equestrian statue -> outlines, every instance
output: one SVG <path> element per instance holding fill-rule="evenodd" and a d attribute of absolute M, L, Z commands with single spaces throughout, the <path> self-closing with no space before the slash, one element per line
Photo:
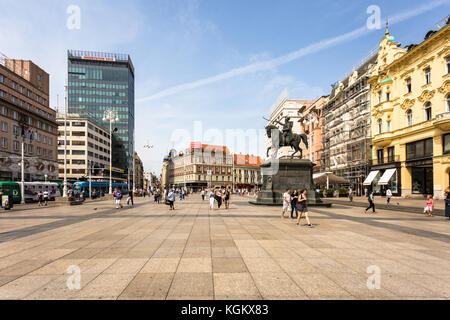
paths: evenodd
<path fill-rule="evenodd" d="M 271 141 L 271 146 L 267 150 L 267 157 L 269 157 L 269 151 L 273 148 L 277 148 L 272 157 L 274 160 L 277 156 L 278 152 L 281 147 L 290 147 L 296 151 L 291 155 L 292 160 L 296 154 L 299 153 L 300 159 L 303 157 L 302 150 L 300 146 L 302 140 L 308 150 L 308 139 L 306 134 L 310 134 L 307 130 L 305 134 L 297 134 L 292 132 L 293 127 L 293 123 L 288 115 L 284 119 L 284 123 L 274 120 L 270 121 L 270 120 L 263 118 L 267 121 L 269 121 L 269 125 L 265 128 L 267 136 Z M 276 123 L 282 126 L 282 131 L 275 125 L 272 123 Z M 274 132 L 279 134 L 273 135 Z"/>

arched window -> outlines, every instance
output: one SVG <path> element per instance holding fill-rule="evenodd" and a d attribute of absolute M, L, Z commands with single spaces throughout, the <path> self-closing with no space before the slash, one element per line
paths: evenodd
<path fill-rule="evenodd" d="M 407 124 L 408 128 L 410 126 L 412 126 L 412 111 L 410 108 L 408 111 L 407 109 L 406 116 L 407 120 Z"/>
<path fill-rule="evenodd" d="M 378 122 L 378 134 L 381 134 L 383 132 L 382 123 L 382 119 L 379 119 Z"/>
<path fill-rule="evenodd" d="M 432 118 L 432 107 L 431 102 L 427 102 L 425 105 L 425 121 L 430 121 Z"/>
<path fill-rule="evenodd" d="M 450 94 L 448 94 L 446 98 L 446 111 L 449 112 L 450 112 Z"/>

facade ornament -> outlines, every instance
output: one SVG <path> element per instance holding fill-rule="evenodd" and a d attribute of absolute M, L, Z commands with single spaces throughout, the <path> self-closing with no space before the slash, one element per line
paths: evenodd
<path fill-rule="evenodd" d="M 403 110 L 407 110 L 412 108 L 413 107 L 415 103 L 415 99 L 407 99 L 403 102 L 404 103 L 400 105 Z"/>
<path fill-rule="evenodd" d="M 439 88 L 438 89 L 439 93 L 440 93 L 446 96 L 449 92 L 450 94 L 450 80 L 446 80 L 443 85 Z"/>
<path fill-rule="evenodd" d="M 418 99 L 419 101 L 423 103 L 432 99 L 434 95 L 436 90 L 431 90 L 433 91 L 427 90 L 425 90 Z"/>

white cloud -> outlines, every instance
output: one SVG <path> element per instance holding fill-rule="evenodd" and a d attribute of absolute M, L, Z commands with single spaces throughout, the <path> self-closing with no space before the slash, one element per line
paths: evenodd
<path fill-rule="evenodd" d="M 293 61 L 303 57 L 357 38 L 373 31 L 364 26 L 336 37 L 325 39 L 302 48 L 298 50 L 276 58 L 264 61 L 258 61 L 214 76 L 194 81 L 171 87 L 144 98 L 138 99 L 141 102 L 159 99 L 185 91 L 205 86 L 214 83 L 239 76 L 260 71 L 272 69 L 276 67 Z M 392 24 L 393 24 L 409 19 L 449 2 L 448 0 L 439 0 L 400 13 L 389 18 Z"/>

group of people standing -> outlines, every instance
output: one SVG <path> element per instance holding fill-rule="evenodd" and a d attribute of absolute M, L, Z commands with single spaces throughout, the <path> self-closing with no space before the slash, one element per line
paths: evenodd
<path fill-rule="evenodd" d="M 48 206 L 49 194 L 50 193 L 46 190 L 44 191 L 39 191 L 37 197 L 38 201 L 38 205 L 41 206 Z"/>
<path fill-rule="evenodd" d="M 123 208 L 122 201 L 123 195 L 124 193 L 118 189 L 114 189 L 116 190 L 113 193 L 113 197 L 115 201 L 116 207 L 116 209 Z M 128 190 L 128 194 L 126 202 L 128 207 L 131 203 L 132 208 L 134 205 L 134 193 L 130 190 Z"/>
<path fill-rule="evenodd" d="M 230 206 L 231 194 L 231 188 L 230 187 L 226 188 L 211 188 L 208 192 L 209 203 L 209 207 L 210 211 L 215 209 L 215 205 L 217 202 L 217 207 L 219 210 L 224 202 L 225 206 L 225 209 L 228 210 Z M 205 190 L 201 190 L 202 200 L 205 200 Z"/>
<path fill-rule="evenodd" d="M 292 192 L 289 188 L 283 195 L 283 209 L 281 219 L 285 218 L 285 213 L 290 213 L 290 219 L 297 219 L 297 226 L 300 226 L 301 219 L 303 214 L 304 214 L 307 222 L 307 226 L 311 228 L 313 227 L 309 217 L 308 202 L 307 195 L 308 189 L 296 190 Z M 293 215 L 295 210 L 295 216 Z"/>

